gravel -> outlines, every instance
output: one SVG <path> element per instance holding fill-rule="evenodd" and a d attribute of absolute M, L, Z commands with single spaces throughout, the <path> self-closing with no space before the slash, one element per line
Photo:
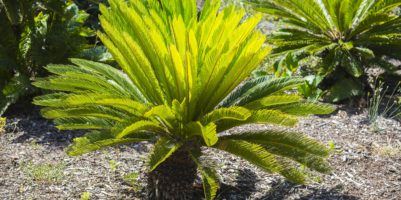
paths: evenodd
<path fill-rule="evenodd" d="M 366 115 L 347 108 L 343 108 L 333 115 L 321 117 L 313 116 L 303 119 L 297 127 L 289 130 L 302 132 L 325 143 L 336 147 L 329 159 L 333 169 L 332 174 L 324 175 L 310 172 L 310 179 L 306 185 L 295 185 L 286 181 L 280 176 L 266 173 L 252 166 L 240 159 L 219 151 L 211 150 L 206 150 L 208 154 L 207 159 L 219 166 L 222 183 L 218 195 L 218 199 L 358 199 L 401 199 L 401 125 L 399 121 L 387 119 L 380 119 L 376 126 L 369 125 L 366 120 Z M 147 143 L 134 144 L 105 149 L 77 157 L 70 157 L 66 155 L 65 151 L 73 138 L 84 134 L 78 131 L 57 131 L 51 122 L 40 117 L 37 108 L 31 108 L 19 114 L 8 113 L 5 132 L 0 135 L 0 199 L 8 200 L 21 199 L 79 199 L 83 193 L 89 192 L 92 199 L 143 199 L 146 164 L 146 156 L 151 148 L 151 144 Z M 62 166 L 63 175 L 52 180 L 42 180 L 27 173 L 27 166 L 39 166 L 49 164 L 55 167 Z M 247 125 L 231 131 L 238 131 L 250 129 L 278 128 L 265 125 Z M 124 177 L 130 174 L 135 176 L 137 181 L 127 181 Z"/>

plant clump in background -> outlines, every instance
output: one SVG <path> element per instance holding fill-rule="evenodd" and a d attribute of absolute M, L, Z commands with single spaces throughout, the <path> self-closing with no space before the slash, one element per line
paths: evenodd
<path fill-rule="evenodd" d="M 271 36 L 268 40 L 274 47 L 270 58 L 275 61 L 274 70 L 277 76 L 292 74 L 297 69 L 298 63 L 307 67 L 300 72 L 303 75 L 314 75 L 319 87 L 310 87 L 311 81 L 307 83 L 301 91 L 305 96 L 315 97 L 319 92 L 312 92 L 308 90 L 324 90 L 324 97 L 326 101 L 337 102 L 356 97 L 360 98 L 373 90 L 369 81 L 368 69 L 379 68 L 383 71 L 379 76 L 388 82 L 396 82 L 400 80 L 401 68 L 393 60 L 401 60 L 401 33 L 401 17 L 392 11 L 401 5 L 401 1 L 397 0 L 307 0 L 250 0 L 251 4 L 259 11 L 281 18 L 286 25 L 282 27 Z M 292 63 L 296 63 L 294 68 Z"/>
<path fill-rule="evenodd" d="M 51 63 L 67 63 L 69 57 L 81 57 L 96 60 L 107 61 L 107 53 L 95 44 L 89 44 L 90 38 L 95 38 L 95 31 L 86 26 L 86 21 L 89 16 L 85 11 L 79 9 L 78 6 L 71 1 L 49 0 L 41 0 L 37 1 L 29 0 L 2 0 L 0 3 L 0 23 L 2 26 L 0 33 L 0 116 L 6 111 L 7 107 L 14 103 L 21 97 L 26 97 L 33 94 L 37 94 L 38 90 L 31 86 L 30 82 L 38 77 L 42 77 L 47 75 L 46 71 L 41 67 Z"/>

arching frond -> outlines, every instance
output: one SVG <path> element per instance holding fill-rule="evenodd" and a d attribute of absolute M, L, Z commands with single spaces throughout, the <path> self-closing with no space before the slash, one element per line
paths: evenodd
<path fill-rule="evenodd" d="M 329 114 L 335 111 L 335 107 L 331 105 L 324 104 L 312 103 L 298 102 L 300 103 L 296 103 L 281 105 L 276 105 L 268 107 L 268 109 L 273 109 L 278 110 L 284 113 L 299 116 L 315 114 Z"/>
<path fill-rule="evenodd" d="M 245 108 L 241 107 L 231 107 L 227 108 L 220 108 L 215 110 L 210 113 L 209 113 L 202 118 L 202 122 L 205 124 L 212 122 L 215 122 L 221 120 L 227 119 L 231 119 L 236 120 L 243 121 L 247 119 L 251 116 L 251 112 Z"/>
<path fill-rule="evenodd" d="M 127 127 L 115 137 L 118 138 L 123 138 L 127 136 L 135 135 L 137 133 L 141 131 L 146 131 L 159 132 L 163 133 L 165 130 L 159 124 L 152 121 L 148 121 L 142 120 L 143 121 L 138 121 Z"/>
<path fill-rule="evenodd" d="M 289 147 L 296 148 L 301 151 L 321 156 L 328 156 L 329 152 L 323 145 L 315 140 L 298 133 L 285 132 L 281 131 L 258 131 L 256 132 L 244 132 L 237 134 L 226 136 L 220 138 L 221 140 L 230 139 L 244 140 L 249 142 L 266 145 L 272 145 L 270 146 L 279 145 L 286 145 Z"/>
<path fill-rule="evenodd" d="M 93 131 L 86 134 L 82 137 L 76 138 L 74 140 L 74 144 L 68 148 L 68 155 L 72 156 L 76 156 L 97 150 L 101 148 L 122 144 L 126 144 L 138 142 L 151 140 L 153 136 L 145 134 L 139 135 L 138 136 L 137 134 L 135 138 L 128 138 L 116 139 L 111 133 L 103 131 Z"/>
<path fill-rule="evenodd" d="M 219 105 L 219 107 L 225 107 L 237 105 L 238 106 L 242 106 L 259 99 L 267 96 L 276 94 L 295 87 L 302 84 L 304 80 L 300 78 L 280 78 L 276 79 L 269 76 L 260 77 L 246 81 L 225 98 Z"/>
<path fill-rule="evenodd" d="M 219 180 L 217 172 L 212 168 L 205 166 L 199 159 L 202 153 L 198 151 L 196 152 L 192 151 L 194 152 L 191 152 L 191 157 L 197 165 L 200 172 L 202 176 L 203 187 L 206 200 L 212 200 L 216 197 L 217 191 L 219 187 Z"/>
<path fill-rule="evenodd" d="M 96 117 L 91 117 L 87 116 L 89 117 L 73 117 L 59 118 L 54 120 L 55 123 L 57 128 L 61 130 L 67 130 L 88 129 L 92 129 L 96 130 L 100 129 L 109 130 L 115 123 L 114 121 L 107 119 L 103 119 Z"/>
<path fill-rule="evenodd" d="M 249 103 L 245 105 L 246 108 L 257 109 L 265 108 L 270 106 L 274 106 L 290 104 L 297 103 L 303 100 L 302 99 L 299 95 L 271 95 Z"/>
<path fill-rule="evenodd" d="M 268 172 L 278 172 L 281 170 L 281 166 L 277 162 L 274 155 L 265 150 L 261 145 L 255 144 L 240 140 L 236 140 L 232 139 L 232 140 L 226 139 L 228 140 L 223 140 L 218 143 L 215 147 L 216 148 L 230 153 L 240 157 L 245 160 L 246 160 L 255 165 Z"/>

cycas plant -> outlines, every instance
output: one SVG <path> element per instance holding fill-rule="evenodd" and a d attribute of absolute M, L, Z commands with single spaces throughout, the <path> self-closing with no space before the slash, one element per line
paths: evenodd
<path fill-rule="evenodd" d="M 401 0 L 284 0 L 249 0 L 257 10 L 280 17 L 287 24 L 270 38 L 270 42 L 275 46 L 270 57 L 276 58 L 280 61 L 290 55 L 296 56 L 300 60 L 306 61 L 307 65 L 311 63 L 309 59 L 313 57 L 321 59 L 313 68 L 316 73 L 321 76 L 327 76 L 320 86 L 328 90 L 327 100 L 337 102 L 355 96 L 362 96 L 364 88 L 372 90 L 367 82 L 366 69 L 370 67 L 380 67 L 386 70 L 386 75 L 394 73 L 398 68 L 391 63 L 392 59 L 401 59 L 399 52 L 401 48 L 401 17 L 391 12 L 401 4 Z"/>
<path fill-rule="evenodd" d="M 218 177 L 215 170 L 201 159 L 203 148 L 211 148 L 229 152 L 242 158 L 268 172 L 279 173 L 294 182 L 301 183 L 305 180 L 305 175 L 293 164 L 297 162 L 319 172 L 327 172 L 329 168 L 325 160 L 328 152 L 324 145 L 301 134 L 273 130 L 257 131 L 247 131 L 231 135 L 221 134 L 225 130 L 245 124 L 256 123 L 267 123 L 286 126 L 294 126 L 297 122 L 297 116 L 329 113 L 333 110 L 331 106 L 307 103 L 295 94 L 286 94 L 286 90 L 293 88 L 302 83 L 303 79 L 293 78 L 274 79 L 267 77 L 247 80 L 248 76 L 261 62 L 269 52 L 271 48 L 264 46 L 265 38 L 260 32 L 254 30 L 260 19 L 259 15 L 243 20 L 244 10 L 228 7 L 218 13 L 220 1 L 206 1 L 201 14 L 197 12 L 196 1 L 166 0 L 129 1 L 121 0 L 109 0 L 110 7 L 100 6 L 101 13 L 100 20 L 105 33 L 97 33 L 101 39 L 121 67 L 122 71 L 104 64 L 78 59 L 71 59 L 72 65 L 50 65 L 45 68 L 54 75 L 34 83 L 37 87 L 59 91 L 35 98 L 34 103 L 46 107 L 41 111 L 44 117 L 54 119 L 59 129 L 87 129 L 92 130 L 84 136 L 76 139 L 68 151 L 69 155 L 75 156 L 109 146 L 121 144 L 148 141 L 155 141 L 154 148 L 149 157 L 148 189 L 150 199 L 189 199 L 193 194 L 193 184 L 198 169 L 201 174 L 206 198 L 211 200 L 215 197 L 218 186 Z"/>

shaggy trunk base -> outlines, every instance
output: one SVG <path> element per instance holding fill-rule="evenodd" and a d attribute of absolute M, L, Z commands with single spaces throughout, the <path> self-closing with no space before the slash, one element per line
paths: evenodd
<path fill-rule="evenodd" d="M 199 195 L 199 191 L 196 192 L 194 188 L 194 182 L 197 176 L 197 166 L 189 156 L 187 152 L 183 151 L 177 151 L 164 162 L 156 169 L 148 174 L 148 199 L 155 200 L 176 200 L 197 199 L 194 197 Z"/>

